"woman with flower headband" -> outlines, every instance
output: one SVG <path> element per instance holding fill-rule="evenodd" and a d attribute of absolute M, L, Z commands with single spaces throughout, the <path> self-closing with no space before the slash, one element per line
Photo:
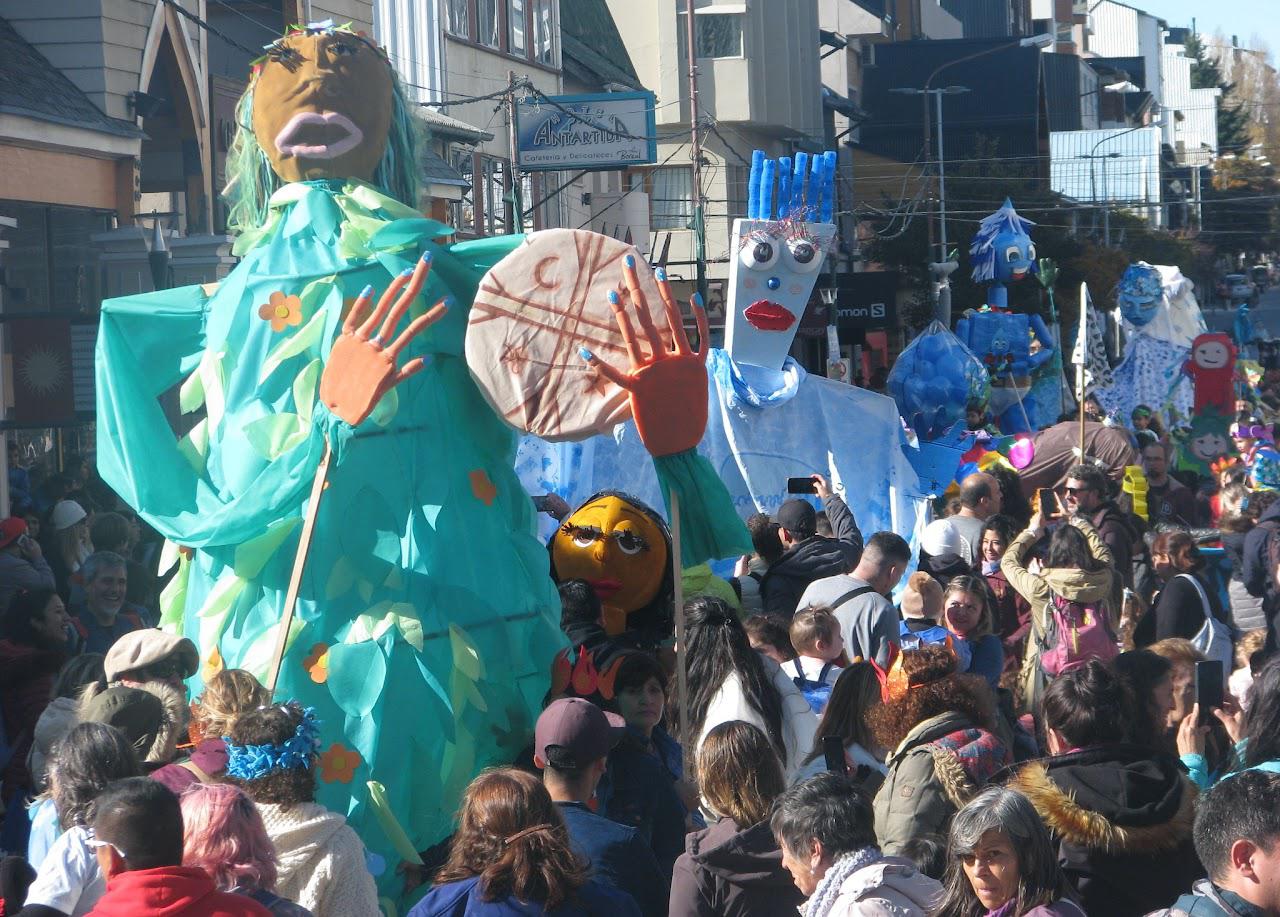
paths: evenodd
<path fill-rule="evenodd" d="M 279 857 L 276 893 L 324 917 L 380 917 L 377 892 L 366 862 L 365 848 L 344 817 L 315 802 L 320 723 L 311 709 L 303 710 L 296 702 L 257 708 L 239 716 L 232 724 L 227 742 L 229 782 L 241 787 L 256 804 Z"/>
<path fill-rule="evenodd" d="M 639 917 L 640 911 L 632 897 L 589 878 L 589 864 L 572 850 L 564 821 L 542 782 L 530 773 L 510 768 L 493 768 L 482 773 L 467 787 L 457 819 L 458 829 L 452 840 L 449 859 L 436 877 L 436 885 L 409 913 L 408 917 L 438 917 L 482 913 L 488 917 L 589 917 L 606 914 L 610 917 Z"/>

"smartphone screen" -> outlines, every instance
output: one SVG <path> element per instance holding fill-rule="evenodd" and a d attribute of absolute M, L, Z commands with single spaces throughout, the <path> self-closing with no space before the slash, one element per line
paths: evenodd
<path fill-rule="evenodd" d="M 816 494 L 816 483 L 812 477 L 792 477 L 787 479 L 787 492 L 790 494 Z"/>
<path fill-rule="evenodd" d="M 1213 721 L 1213 709 L 1222 707 L 1224 699 L 1224 675 L 1222 662 L 1215 660 L 1210 661 L 1199 661 L 1195 663 L 1195 698 L 1200 710 L 1200 724 Z"/>
<path fill-rule="evenodd" d="M 535 510 L 540 513 L 547 512 L 549 505 L 549 495 L 540 495 L 532 497 L 532 500 Z"/>
<path fill-rule="evenodd" d="M 827 771 L 844 776 L 848 775 L 847 761 L 841 736 L 826 736 L 822 740 L 825 766 Z"/>
<path fill-rule="evenodd" d="M 1057 515 L 1058 509 L 1054 493 L 1050 488 L 1039 488 L 1037 492 L 1038 509 L 1041 516 L 1046 519 Z"/>

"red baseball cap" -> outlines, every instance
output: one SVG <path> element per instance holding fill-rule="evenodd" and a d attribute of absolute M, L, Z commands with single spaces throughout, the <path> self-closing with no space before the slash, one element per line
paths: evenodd
<path fill-rule="evenodd" d="M 545 709 L 539 717 L 535 729 L 535 753 L 543 764 L 548 764 L 558 770 L 576 770 L 606 756 L 621 737 L 626 722 L 618 715 L 607 713 L 583 698 L 564 698 L 554 702 Z"/>
<path fill-rule="evenodd" d="M 0 549 L 7 547 L 28 532 L 28 528 L 24 519 L 17 517 L 8 517 L 0 521 Z"/>

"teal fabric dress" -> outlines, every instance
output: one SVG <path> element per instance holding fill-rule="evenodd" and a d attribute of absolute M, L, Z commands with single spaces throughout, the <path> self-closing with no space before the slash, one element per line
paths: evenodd
<path fill-rule="evenodd" d="M 396 887 L 395 862 L 447 835 L 461 791 L 483 766 L 512 761 L 527 741 L 547 683 L 548 663 L 563 643 L 545 547 L 534 538 L 533 508 L 513 471 L 516 436 L 491 410 L 472 381 L 462 354 L 468 308 L 482 274 L 520 241 L 518 235 L 442 247 L 431 241 L 451 231 L 359 182 L 320 182 L 288 184 L 273 195 L 267 224 L 238 240 L 242 261 L 215 290 L 196 286 L 116 299 L 104 303 L 97 358 L 98 458 L 103 478 L 168 540 L 179 570 L 162 596 L 162 625 L 195 641 L 204 664 L 190 691 L 221 667 L 239 667 L 266 678 L 303 517 L 326 437 L 334 450 L 276 696 L 317 708 L 324 734 L 318 784 L 321 802 L 347 815 L 371 851 L 371 866 L 385 890 Z M 353 430 L 317 402 L 320 375 L 345 311 L 367 283 L 379 292 L 429 248 L 435 257 L 429 281 L 410 318 L 448 294 L 458 303 L 401 356 L 430 355 L 426 369 L 387 394 L 369 419 Z"/>

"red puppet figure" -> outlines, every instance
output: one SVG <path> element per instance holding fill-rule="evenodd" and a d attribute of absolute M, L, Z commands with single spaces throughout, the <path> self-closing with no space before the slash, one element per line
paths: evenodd
<path fill-rule="evenodd" d="M 1190 356 L 1183 366 L 1183 372 L 1192 379 L 1194 387 L 1194 413 L 1199 414 L 1209 408 L 1214 408 L 1224 416 L 1231 416 L 1234 411 L 1234 394 L 1233 383 L 1237 351 L 1229 336 L 1224 333 L 1204 333 L 1196 337 L 1192 343 Z"/>

